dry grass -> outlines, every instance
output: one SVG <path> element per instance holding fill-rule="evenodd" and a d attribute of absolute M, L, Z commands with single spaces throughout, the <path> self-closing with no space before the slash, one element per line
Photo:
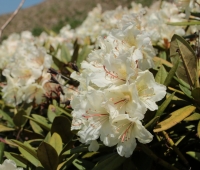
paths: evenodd
<path fill-rule="evenodd" d="M 29 30 L 31 31 L 35 29 L 47 28 L 50 29 L 59 29 L 59 27 L 66 24 L 67 22 L 75 26 L 80 23 L 86 17 L 88 12 L 92 10 L 98 3 L 102 5 L 102 9 L 104 10 L 115 9 L 118 5 L 125 6 L 129 6 L 131 2 L 131 0 L 47 0 L 43 2 L 42 3 L 32 7 L 24 9 L 22 9 L 14 19 L 6 28 L 3 33 L 3 36 L 6 36 L 13 32 L 20 32 L 24 30 Z M 9 14 L 0 16 L 0 26 L 4 24 L 7 19 L 10 15 Z M 136 2 L 140 2 L 144 3 L 146 1 L 144 0 L 139 0 Z M 152 1 L 148 1 L 148 3 L 150 2 Z"/>

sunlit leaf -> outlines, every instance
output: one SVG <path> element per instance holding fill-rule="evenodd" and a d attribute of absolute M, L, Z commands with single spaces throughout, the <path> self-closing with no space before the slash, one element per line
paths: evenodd
<path fill-rule="evenodd" d="M 186 106 L 184 107 L 179 109 L 170 114 L 170 117 L 161 122 L 157 125 L 156 129 L 152 130 L 155 132 L 158 132 L 166 130 L 174 126 L 178 123 L 182 121 L 185 118 L 191 114 L 196 108 L 197 107 L 191 106 Z"/>
<path fill-rule="evenodd" d="M 55 133 L 52 134 L 54 135 L 52 135 L 50 140 L 49 143 L 57 152 L 58 156 L 62 150 L 63 146 L 62 148 L 63 143 L 62 145 L 62 140 L 59 134 Z"/>
<path fill-rule="evenodd" d="M 12 128 L 5 126 L 1 124 L 0 125 L 0 132 L 13 131 L 16 129 Z"/>
<path fill-rule="evenodd" d="M 173 64 L 161 58 L 157 57 L 153 57 L 153 61 L 157 63 L 159 64 L 157 65 L 161 65 L 162 64 L 169 67 L 173 67 Z"/>
<path fill-rule="evenodd" d="M 29 145 L 27 144 L 29 143 L 22 143 L 16 140 L 11 140 L 13 143 L 14 141 L 15 145 L 16 143 L 20 151 L 24 157 L 26 159 L 31 163 L 36 166 L 36 167 L 40 165 L 40 161 L 39 163 L 38 158 L 35 150 Z"/>
<path fill-rule="evenodd" d="M 200 114 L 198 113 L 193 113 L 193 114 L 185 118 L 184 121 L 191 121 L 200 120 Z"/>
<path fill-rule="evenodd" d="M 168 73 L 167 72 L 163 65 L 161 65 L 160 68 L 157 73 L 155 77 L 155 81 L 160 84 L 164 84 L 164 82 L 166 78 Z"/>
<path fill-rule="evenodd" d="M 44 134 L 44 132 L 42 128 L 35 122 L 31 120 L 29 121 L 32 128 L 34 132 L 39 134 L 43 136 Z"/>
<path fill-rule="evenodd" d="M 51 127 L 51 125 L 48 120 L 49 119 L 47 119 L 44 117 L 39 115 L 33 114 L 32 113 L 33 118 L 28 116 L 24 116 L 26 117 L 30 120 L 34 121 L 35 122 L 43 128 L 49 131 Z"/>
<path fill-rule="evenodd" d="M 8 152 L 4 152 L 4 153 L 6 157 L 7 158 L 12 160 L 15 161 L 16 165 L 20 167 L 26 168 L 28 163 L 28 161 L 23 157 L 22 156 L 15 153 Z"/>
<path fill-rule="evenodd" d="M 187 154 L 193 158 L 200 162 L 200 152 L 189 151 L 185 153 Z"/>

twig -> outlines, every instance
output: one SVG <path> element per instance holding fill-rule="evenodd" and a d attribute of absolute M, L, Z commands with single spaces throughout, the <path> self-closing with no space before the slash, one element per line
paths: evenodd
<path fill-rule="evenodd" d="M 24 3 L 25 1 L 26 0 L 22 0 L 18 7 L 9 18 L 0 29 L 0 41 L 1 39 L 2 33 L 5 28 L 12 20 L 17 14 L 20 9 Z"/>

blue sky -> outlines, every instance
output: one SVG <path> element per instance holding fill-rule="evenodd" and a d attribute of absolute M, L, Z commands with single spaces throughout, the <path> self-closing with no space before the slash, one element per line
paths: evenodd
<path fill-rule="evenodd" d="M 10 13 L 14 11 L 18 6 L 20 4 L 21 0 L 0 0 L 0 15 L 3 14 Z M 25 0 L 25 2 L 22 8 L 26 8 L 37 4 L 45 0 Z"/>

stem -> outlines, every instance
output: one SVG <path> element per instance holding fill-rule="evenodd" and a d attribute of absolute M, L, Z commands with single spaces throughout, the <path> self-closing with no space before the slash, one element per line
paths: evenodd
<path fill-rule="evenodd" d="M 141 148 L 143 152 L 149 156 L 159 164 L 166 168 L 166 169 L 171 170 L 179 170 L 177 168 L 171 165 L 165 161 L 154 154 L 147 146 L 140 143 L 137 144 L 141 147 Z"/>
<path fill-rule="evenodd" d="M 162 132 L 167 141 L 170 145 L 180 158 L 187 167 L 190 168 L 189 163 L 182 153 L 180 151 L 173 141 L 165 131 Z"/>

